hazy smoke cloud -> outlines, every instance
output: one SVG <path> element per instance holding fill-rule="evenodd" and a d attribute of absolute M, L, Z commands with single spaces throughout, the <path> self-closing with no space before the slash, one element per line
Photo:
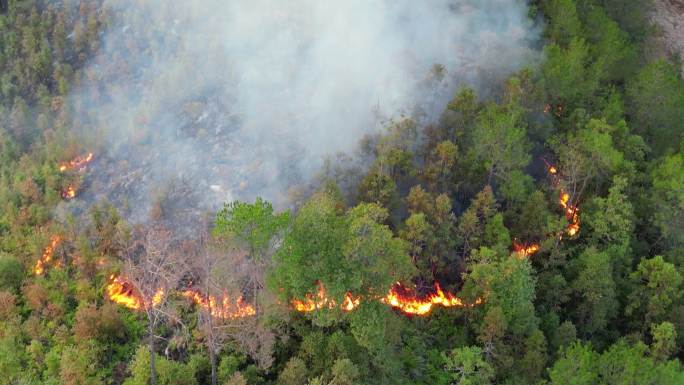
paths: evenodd
<path fill-rule="evenodd" d="M 189 0 L 117 0 L 105 5 L 112 17 L 99 53 L 86 70 L 91 81 L 73 94 L 88 133 L 104 139 L 106 151 L 93 166 L 83 200 L 107 198 L 119 204 L 133 221 L 143 220 L 157 197 L 174 194 L 188 206 L 212 207 L 219 202 L 238 198 L 251 199 L 258 194 L 281 203 L 290 184 L 305 182 L 326 155 L 351 150 L 363 134 L 379 130 L 384 120 L 413 112 L 418 105 L 425 119 L 435 116 L 460 82 L 475 85 L 484 79 L 503 76 L 529 62 L 533 56 L 528 46 L 536 37 L 523 0 L 289 0 Z M 441 82 L 430 75 L 436 62 L 445 66 L 447 75 Z"/>

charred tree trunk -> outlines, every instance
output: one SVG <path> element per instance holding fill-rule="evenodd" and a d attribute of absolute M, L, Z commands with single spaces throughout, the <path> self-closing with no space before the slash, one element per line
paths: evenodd
<path fill-rule="evenodd" d="M 153 328 L 152 323 L 150 323 L 148 332 L 149 334 L 148 346 L 150 355 L 150 385 L 156 385 L 157 383 L 156 375 L 155 358 L 154 343 L 154 339 Z"/>
<path fill-rule="evenodd" d="M 217 360 L 216 353 L 213 349 L 209 349 L 210 353 L 211 371 L 211 381 L 212 385 L 217 385 Z"/>

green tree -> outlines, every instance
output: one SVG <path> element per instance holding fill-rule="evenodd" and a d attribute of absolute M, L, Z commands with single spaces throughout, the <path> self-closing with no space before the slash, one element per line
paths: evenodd
<path fill-rule="evenodd" d="M 546 35 L 555 43 L 565 46 L 569 44 L 573 38 L 578 37 L 582 31 L 582 25 L 577 13 L 575 1 L 571 0 L 549 0 L 541 3 L 544 12 L 549 22 L 546 31 Z"/>
<path fill-rule="evenodd" d="M 445 369 L 449 374 L 451 379 L 456 383 L 464 385 L 484 385 L 491 384 L 494 378 L 495 371 L 488 362 L 483 359 L 482 354 L 482 350 L 475 345 L 470 347 L 456 348 L 447 353 L 442 355 L 445 363 Z"/>
<path fill-rule="evenodd" d="M 639 264 L 636 270 L 631 275 L 634 287 L 625 310 L 627 314 L 633 317 L 636 324 L 647 327 L 652 323 L 659 323 L 666 319 L 669 312 L 681 297 L 680 287 L 682 283 L 682 276 L 674 265 L 665 261 L 660 255 L 650 259 L 643 259 Z"/>
<path fill-rule="evenodd" d="M 653 341 L 650 347 L 650 355 L 657 361 L 662 362 L 668 359 L 678 351 L 677 342 L 677 333 L 673 324 L 669 322 L 663 322 L 659 324 L 651 324 L 651 333 Z"/>
<path fill-rule="evenodd" d="M 344 297 L 347 292 L 362 296 L 375 292 L 386 292 L 392 284 L 398 280 L 408 280 L 413 276 L 414 270 L 404 242 L 393 236 L 392 231 L 383 223 L 387 218 L 388 212 L 377 204 L 361 204 L 344 213 L 341 203 L 325 193 L 318 193 L 304 205 L 295 217 L 291 231 L 285 237 L 282 246 L 274 257 L 276 262 L 272 277 L 274 290 L 280 290 L 288 298 L 301 298 L 308 292 L 315 290 L 315 283 L 320 282 L 325 288 L 329 297 L 339 304 L 343 303 Z"/>
<path fill-rule="evenodd" d="M 0 289 L 6 289 L 17 292 L 24 278 L 24 268 L 18 260 L 11 256 L 0 252 Z"/>
<path fill-rule="evenodd" d="M 618 308 L 610 258 L 606 252 L 600 252 L 592 248 L 588 248 L 579 256 L 580 273 L 571 286 L 580 300 L 577 306 L 577 318 L 581 333 L 586 337 L 591 337 L 595 334 L 605 330 L 608 324 L 616 315 Z"/>
<path fill-rule="evenodd" d="M 225 240 L 247 251 L 251 262 L 254 268 L 254 273 L 250 278 L 252 285 L 252 298 L 255 309 L 259 310 L 257 301 L 264 286 L 264 276 L 271 261 L 271 256 L 275 251 L 274 241 L 284 232 L 290 221 L 289 212 L 274 214 L 272 205 L 258 197 L 253 204 L 237 201 L 227 204 L 217 213 L 213 234 L 217 237 Z"/>
<path fill-rule="evenodd" d="M 666 245 L 673 248 L 676 251 L 684 247 L 684 234 L 680 229 L 684 228 L 684 156 L 680 153 L 663 158 L 656 166 L 652 172 L 652 178 L 653 188 L 651 191 L 651 202 L 654 207 L 653 218 L 653 222 L 660 230 L 661 236 L 665 241 Z"/>
<path fill-rule="evenodd" d="M 496 178 L 500 183 L 504 183 L 519 175 L 511 173 L 522 169 L 530 162 L 529 147 L 526 136 L 526 130 L 521 120 L 519 108 L 504 108 L 491 103 L 483 109 L 478 115 L 473 133 L 473 145 L 471 149 L 473 158 L 479 162 L 486 171 L 490 184 Z"/>
<path fill-rule="evenodd" d="M 157 356 L 155 361 L 157 361 L 156 369 L 157 383 L 160 385 L 196 385 L 195 373 L 185 364 L 168 360 L 162 356 Z M 130 366 L 131 377 L 125 380 L 123 385 L 146 385 L 150 383 L 150 373 L 149 369 L 150 353 L 143 345 L 137 349 Z"/>
<path fill-rule="evenodd" d="M 647 65 L 628 83 L 626 93 L 626 101 L 628 109 L 631 113 L 635 133 L 641 135 L 653 149 L 656 155 L 664 154 L 667 150 L 676 149 L 683 138 L 681 128 L 684 124 L 684 83 L 681 79 L 676 66 L 664 60 L 658 60 Z"/>

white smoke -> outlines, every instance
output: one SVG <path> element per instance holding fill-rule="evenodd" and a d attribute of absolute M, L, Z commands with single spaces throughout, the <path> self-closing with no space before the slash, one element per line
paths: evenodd
<path fill-rule="evenodd" d="M 535 56 L 530 47 L 538 35 L 527 15 L 527 3 L 522 0 L 189 0 L 113 0 L 104 6 L 113 22 L 107 28 L 99 54 L 85 70 L 91 80 L 73 95 L 88 135 L 102 138 L 108 159 L 89 186 L 94 199 L 105 196 L 117 202 L 115 189 L 121 189 L 133 220 L 140 220 L 156 194 L 169 193 L 168 183 L 188 183 L 197 194 L 185 197 L 202 201 L 203 208 L 215 207 L 216 203 L 234 198 L 253 199 L 256 194 L 281 202 L 289 185 L 305 182 L 327 155 L 352 150 L 361 136 L 379 130 L 384 120 L 422 110 L 424 119 L 434 118 L 459 84 L 477 85 L 488 79 L 500 78 L 530 62 Z M 430 74 L 435 63 L 445 66 L 447 76 L 441 81 Z"/>

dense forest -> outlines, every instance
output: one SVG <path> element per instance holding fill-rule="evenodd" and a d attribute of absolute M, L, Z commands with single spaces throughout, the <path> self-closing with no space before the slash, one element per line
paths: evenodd
<path fill-rule="evenodd" d="M 382 132 L 360 138 L 358 152 L 329 160 L 304 187 L 292 191 L 292 206 L 282 209 L 261 198 L 229 202 L 216 212 L 204 213 L 202 224 L 179 235 L 169 198 L 159 196 L 144 223 L 128 222 L 120 207 L 102 198 L 78 213 L 58 208 L 88 188 L 89 169 L 106 150 L 69 98 L 74 89 L 87 89 L 91 98 L 107 97 L 88 65 L 102 47 L 104 34 L 116 21 L 102 0 L 10 0 L 0 16 L 0 384 L 271 384 L 286 385 L 429 384 L 684 384 L 684 141 L 684 84 L 678 59 L 657 49 L 660 30 L 649 19 L 649 0 L 537 0 L 529 3 L 529 18 L 540 25 L 539 60 L 479 94 L 476 88 L 461 87 L 434 122 L 412 115 L 388 121 Z M 122 42 L 122 49 L 134 52 L 151 48 L 134 42 Z M 133 71 L 112 57 L 116 71 Z M 437 79 L 444 69 L 436 62 L 431 73 Z"/>

